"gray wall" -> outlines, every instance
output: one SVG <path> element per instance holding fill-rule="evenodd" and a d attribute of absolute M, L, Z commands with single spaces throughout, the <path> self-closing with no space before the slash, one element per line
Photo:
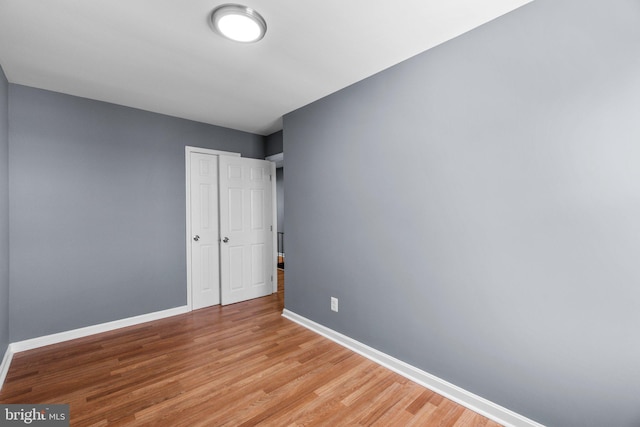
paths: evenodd
<path fill-rule="evenodd" d="M 8 172 L 8 82 L 0 65 L 0 361 L 4 355 L 9 343 L 9 192 L 8 181 L 9 177 Z"/>
<path fill-rule="evenodd" d="M 265 157 L 281 153 L 283 152 L 283 131 L 279 131 L 264 137 L 265 145 Z"/>
<path fill-rule="evenodd" d="M 548 426 L 640 426 L 640 261 L 640 54 L 640 3 L 635 0 L 538 0 L 480 28 L 284 117 L 284 146 L 287 158 L 286 228 L 287 267 L 286 308 L 372 346 Z M 330 296 L 339 297 L 340 313 L 330 312 Z"/>
<path fill-rule="evenodd" d="M 10 308 L 11 340 L 16 341 L 184 305 L 186 305 L 185 192 L 184 147 L 188 145 L 240 152 L 245 157 L 264 158 L 263 137 L 101 102 L 10 84 L 9 91 L 11 281 Z"/>

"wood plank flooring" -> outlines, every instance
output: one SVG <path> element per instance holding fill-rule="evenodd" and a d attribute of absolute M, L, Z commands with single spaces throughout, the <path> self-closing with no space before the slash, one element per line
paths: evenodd
<path fill-rule="evenodd" d="M 498 427 L 495 423 L 424 388 L 282 317 L 283 294 L 281 286 L 279 292 L 270 296 L 225 307 L 217 306 L 174 317 L 21 353 L 15 355 L 0 397 L 0 403 L 70 403 L 71 426 L 256 426 L 320 425 L 333 426 L 371 425 L 380 426 L 475 426 Z"/>

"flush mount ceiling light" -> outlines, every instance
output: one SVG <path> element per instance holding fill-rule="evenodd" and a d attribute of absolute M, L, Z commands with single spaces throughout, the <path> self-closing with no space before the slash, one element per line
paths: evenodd
<path fill-rule="evenodd" d="M 224 37 L 237 42 L 248 43 L 256 42 L 260 40 L 264 37 L 267 28 L 265 20 L 253 9 L 242 5 L 234 4 L 224 4 L 214 9 L 211 14 L 210 21 L 213 28 L 216 32 Z"/>

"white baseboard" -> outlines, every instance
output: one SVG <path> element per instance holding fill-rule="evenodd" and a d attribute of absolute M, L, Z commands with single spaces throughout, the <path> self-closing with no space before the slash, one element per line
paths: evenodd
<path fill-rule="evenodd" d="M 165 318 L 189 312 L 187 305 L 174 308 L 132 317 L 114 321 L 49 335 L 26 340 L 10 344 L 9 349 L 14 353 L 25 351 L 88 336 L 109 331 Z"/>
<path fill-rule="evenodd" d="M 9 370 L 10 365 L 13 357 L 13 352 L 10 345 L 8 346 L 1 363 L 0 364 L 0 390 L 1 390 Z"/>
<path fill-rule="evenodd" d="M 96 334 L 106 332 L 125 327 L 132 326 L 189 312 L 187 305 L 165 310 L 105 323 L 49 335 L 12 343 L 8 346 L 0 367 L 0 390 L 2 388 L 14 354 L 20 352 L 34 349 Z"/>
<path fill-rule="evenodd" d="M 514 427 L 544 427 L 543 425 L 463 389 L 433 375 L 353 339 L 288 310 L 284 308 L 282 316 L 335 342 L 433 391 L 469 409 L 505 426 Z"/>

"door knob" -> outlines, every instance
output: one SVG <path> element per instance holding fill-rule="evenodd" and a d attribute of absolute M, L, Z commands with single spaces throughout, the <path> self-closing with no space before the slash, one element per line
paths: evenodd
<path fill-rule="evenodd" d="M 193 240 L 197 242 L 198 240 L 199 242 L 200 237 L 199 235 L 195 235 L 193 239 Z"/>
<path fill-rule="evenodd" d="M 224 237 L 224 239 L 222 240 L 225 244 L 226 243 L 230 240 L 229 239 L 228 237 Z"/>

